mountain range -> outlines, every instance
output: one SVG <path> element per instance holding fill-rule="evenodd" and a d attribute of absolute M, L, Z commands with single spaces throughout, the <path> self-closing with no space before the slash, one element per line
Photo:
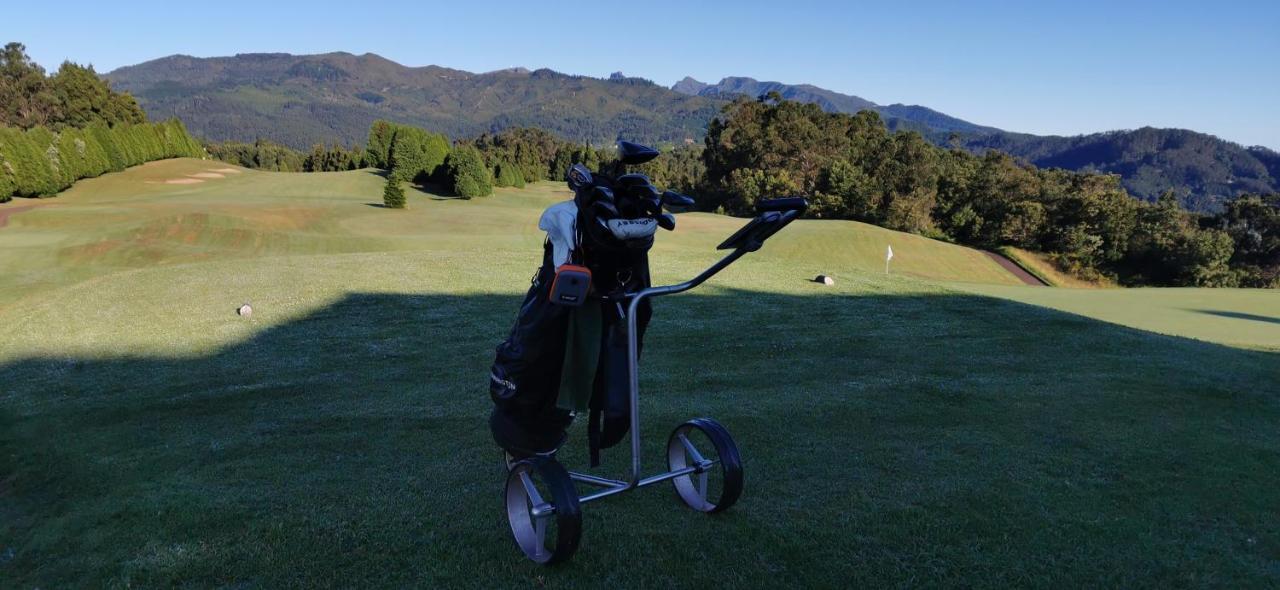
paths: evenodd
<path fill-rule="evenodd" d="M 710 98 L 731 99 L 739 95 L 756 97 L 771 92 L 778 92 L 784 99 L 816 104 L 828 112 L 854 113 L 867 109 L 878 111 L 890 129 L 913 129 L 928 135 L 946 136 L 952 133 L 975 135 L 1001 133 L 1000 129 L 974 124 L 922 106 L 898 104 L 883 106 L 857 96 L 843 94 L 807 84 L 794 85 L 743 77 L 727 77 L 715 84 L 708 84 L 686 77 L 672 86 L 672 90 L 683 94 Z"/>
<path fill-rule="evenodd" d="M 729 99 L 776 91 L 786 99 L 813 103 L 828 111 L 852 113 L 869 108 L 879 113 L 891 130 L 916 130 L 934 142 L 977 151 L 1000 149 L 1038 166 L 1119 174 L 1125 187 L 1137 197 L 1150 200 L 1167 190 L 1175 190 L 1190 209 L 1212 211 L 1237 194 L 1280 192 L 1280 154 L 1262 147 L 1249 148 L 1190 130 L 1146 128 L 1069 137 L 1022 134 L 973 123 L 918 105 L 885 105 L 807 84 L 787 84 L 732 76 L 710 85 L 687 77 L 668 89 L 647 80 L 616 73 L 606 79 L 519 68 L 477 73 L 436 66 L 408 67 L 374 54 L 356 55 L 340 52 L 319 55 L 253 54 L 208 58 L 175 55 L 115 70 L 105 75 L 115 88 L 131 92 L 152 118 L 180 117 L 193 134 L 209 139 L 251 141 L 262 136 L 300 149 L 322 142 L 363 143 L 371 122 L 380 118 L 421 126 L 458 138 L 519 126 L 537 126 L 569 139 L 605 145 L 620 137 L 643 142 L 680 144 L 700 142 L 707 123 Z"/>

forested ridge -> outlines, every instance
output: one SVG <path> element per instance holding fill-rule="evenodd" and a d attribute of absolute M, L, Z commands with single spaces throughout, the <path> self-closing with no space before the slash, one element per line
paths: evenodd
<path fill-rule="evenodd" d="M 740 96 L 754 98 L 777 91 L 784 99 L 817 104 L 825 111 L 853 114 L 866 109 L 878 112 L 890 130 L 915 130 L 932 142 L 943 147 L 961 147 L 978 154 L 994 148 L 1041 167 L 1118 174 L 1127 192 L 1146 201 L 1153 201 L 1171 189 L 1187 209 L 1200 212 L 1219 212 L 1231 198 L 1242 194 L 1280 192 L 1280 153 L 1258 146 L 1248 148 L 1213 136 L 1184 129 L 1143 128 L 1073 136 L 1039 136 L 978 125 L 917 105 L 880 105 L 865 99 L 809 85 L 795 85 L 730 76 L 713 85 L 686 78 L 672 87 L 674 91 L 692 95 L 733 99 Z"/>
<path fill-rule="evenodd" d="M 152 116 L 183 118 L 195 134 L 212 140 L 250 142 L 262 136 L 297 149 L 335 140 L 348 145 L 362 140 L 373 121 L 383 119 L 434 130 L 455 137 L 470 137 L 511 127 L 529 126 L 546 129 L 563 137 L 605 143 L 621 135 L 652 143 L 679 143 L 698 138 L 720 104 L 715 100 L 678 94 L 646 80 L 622 77 L 608 80 L 564 74 L 547 69 L 532 71 L 517 69 L 475 73 L 437 66 L 407 67 L 373 54 L 355 55 L 340 52 L 320 55 L 251 54 L 214 58 L 172 56 L 112 71 L 105 76 L 120 88 L 133 92 Z"/>
<path fill-rule="evenodd" d="M 518 68 L 478 74 L 439 66 L 407 67 L 373 54 L 332 53 L 319 55 L 251 54 L 212 58 L 172 56 L 112 71 L 105 76 L 119 87 L 133 92 L 150 115 L 160 118 L 181 117 L 196 135 L 215 141 L 251 143 L 262 137 L 302 151 L 318 143 L 357 144 L 375 119 L 428 128 L 455 137 L 471 137 L 515 127 L 538 127 L 575 142 L 607 145 L 620 138 L 654 144 L 701 143 L 708 123 L 723 105 L 741 95 L 752 99 L 773 90 L 788 99 L 819 104 L 825 111 L 851 113 L 874 109 L 891 131 L 915 130 L 934 144 L 982 153 L 991 147 L 1040 166 L 1119 174 L 1127 192 L 1149 202 L 1172 189 L 1185 207 L 1198 212 L 1220 212 L 1228 200 L 1242 194 L 1277 192 L 1280 185 L 1275 163 L 1280 156 L 1265 148 L 1246 148 L 1212 136 L 1181 129 L 1134 129 L 1073 137 L 1039 136 L 1010 132 L 970 122 L 918 105 L 878 105 L 866 99 L 809 85 L 759 81 L 744 77 L 728 77 L 713 85 L 686 78 L 670 89 L 619 73 L 605 79 Z"/>

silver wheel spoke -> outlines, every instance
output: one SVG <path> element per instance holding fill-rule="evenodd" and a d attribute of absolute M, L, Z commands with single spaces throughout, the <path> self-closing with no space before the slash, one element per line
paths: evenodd
<path fill-rule="evenodd" d="M 545 554 L 545 540 L 547 524 L 547 518 L 537 518 L 533 520 L 536 533 L 536 541 L 535 552 L 536 558 L 539 558 Z"/>
<path fill-rule="evenodd" d="M 522 471 L 520 474 L 521 482 L 530 501 L 535 508 L 544 504 L 544 502 L 531 479 L 527 471 Z"/>
<path fill-rule="evenodd" d="M 678 437 L 685 449 L 691 460 L 692 464 L 697 465 L 703 463 L 704 459 L 684 433 L 680 433 Z"/>
<path fill-rule="evenodd" d="M 699 487 L 699 495 L 704 506 L 708 505 L 707 499 L 708 481 L 708 471 L 703 471 L 698 475 L 699 479 L 698 489 Z"/>

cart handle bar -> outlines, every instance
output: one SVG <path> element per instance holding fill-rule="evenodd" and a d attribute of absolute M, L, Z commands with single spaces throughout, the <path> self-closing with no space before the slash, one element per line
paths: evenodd
<path fill-rule="evenodd" d="M 637 316 L 638 305 L 646 298 L 683 292 L 698 286 L 746 254 L 758 250 L 766 239 L 799 217 L 807 206 L 807 201 L 802 198 L 784 198 L 762 201 L 759 206 L 761 214 L 752 220 L 745 229 L 755 225 L 757 229 L 739 237 L 732 252 L 690 280 L 674 285 L 650 287 L 629 295 L 630 300 L 628 308 L 628 364 L 630 403 L 630 421 L 632 456 L 631 472 L 626 490 L 638 487 L 640 480 L 639 390 Z"/>

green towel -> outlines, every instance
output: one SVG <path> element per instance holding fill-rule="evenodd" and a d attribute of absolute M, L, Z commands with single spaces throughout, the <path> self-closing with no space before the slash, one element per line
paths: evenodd
<path fill-rule="evenodd" d="M 566 337 L 565 351 L 557 403 L 559 408 L 571 411 L 586 411 L 591 397 L 601 349 L 601 336 L 603 328 L 603 314 L 600 305 L 590 301 L 571 311 L 569 315 Z"/>

